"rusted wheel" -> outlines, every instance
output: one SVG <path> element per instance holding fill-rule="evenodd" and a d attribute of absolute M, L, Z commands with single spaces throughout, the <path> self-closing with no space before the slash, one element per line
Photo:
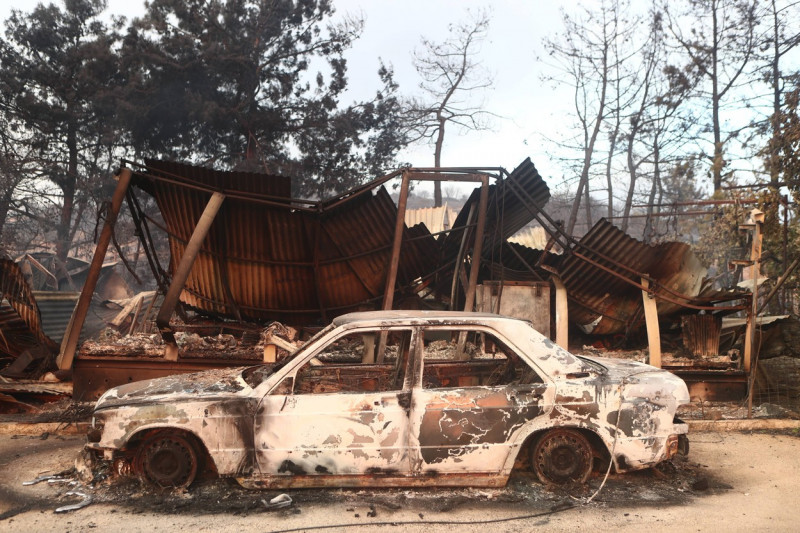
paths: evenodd
<path fill-rule="evenodd" d="M 591 472 L 593 454 L 591 445 L 587 439 L 578 431 L 566 429 L 557 429 L 549 431 L 540 438 L 532 452 L 532 462 L 535 473 L 544 484 L 558 486 L 564 486 L 582 484 L 587 480 Z"/>
<path fill-rule="evenodd" d="M 188 487 L 195 478 L 198 468 L 197 453 L 191 443 L 184 436 L 167 433 L 158 433 L 144 442 L 139 448 L 136 458 L 136 469 L 145 480 L 160 487 Z"/>

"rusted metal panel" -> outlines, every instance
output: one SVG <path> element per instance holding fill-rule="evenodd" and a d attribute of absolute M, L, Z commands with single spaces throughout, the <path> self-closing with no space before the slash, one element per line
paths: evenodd
<path fill-rule="evenodd" d="M 8 259 L 0 259 L 0 334 L 0 351 L 8 356 L 15 358 L 26 350 L 42 346 L 53 354 L 59 349 L 54 342 L 45 334 L 41 324 L 41 319 L 33 292 L 26 281 L 23 272 L 16 263 Z"/>
<path fill-rule="evenodd" d="M 706 314 L 704 315 L 690 315 L 681 317 L 681 324 L 683 344 L 694 356 L 715 356 L 719 354 L 719 347 L 722 321 L 721 317 L 713 315 Z"/>
<path fill-rule="evenodd" d="M 734 370 L 724 371 L 689 369 L 679 368 L 668 368 L 668 370 L 684 380 L 687 384 L 691 400 L 695 402 L 739 402 L 746 398 L 748 381 L 746 372 Z"/>
<path fill-rule="evenodd" d="M 508 282 L 486 281 L 481 286 L 479 284 L 476 299 L 478 303 L 476 310 L 484 312 L 490 312 L 531 321 L 535 329 L 545 336 L 550 338 L 551 317 L 550 284 L 545 282 Z"/>
<path fill-rule="evenodd" d="M 631 277 L 630 271 L 620 267 L 620 264 L 635 272 L 648 276 L 660 285 L 690 297 L 695 297 L 700 294 L 707 271 L 686 243 L 670 242 L 654 245 L 649 245 L 630 237 L 605 219 L 601 219 L 580 241 L 576 248 L 581 254 L 611 270 L 618 272 L 624 277 Z M 641 290 L 573 254 L 564 256 L 548 256 L 546 263 L 556 269 L 568 291 L 570 299 L 570 319 L 589 333 L 601 335 L 624 332 L 632 325 L 641 320 Z M 681 306 L 659 299 L 657 305 L 659 315 L 666 315 L 679 311 Z"/>
<path fill-rule="evenodd" d="M 226 199 L 194 263 L 180 300 L 195 308 L 218 316 L 259 320 L 282 320 L 298 325 L 318 320 L 321 313 L 328 312 L 333 316 L 379 300 L 383 293 L 394 230 L 396 207 L 383 186 L 365 193 L 342 197 L 335 201 L 314 202 L 289 199 L 289 178 L 248 173 L 230 173 L 148 160 L 146 167 L 137 171 L 134 184 L 155 197 L 168 231 L 171 255 L 169 269 L 173 273 L 212 190 L 224 191 Z M 435 269 L 437 255 L 433 239 L 404 242 L 398 273 L 399 284 L 406 285 Z M 411 238 L 406 227 L 403 239 Z"/>

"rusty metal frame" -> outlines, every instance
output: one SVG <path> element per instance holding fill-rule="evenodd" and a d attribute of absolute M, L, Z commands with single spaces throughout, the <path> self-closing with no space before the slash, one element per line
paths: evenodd
<path fill-rule="evenodd" d="M 202 214 L 195 227 L 189 242 L 185 249 L 156 318 L 156 323 L 165 342 L 165 358 L 173 361 L 177 360 L 178 352 L 173 330 L 169 327 L 169 321 L 176 306 L 180 295 L 189 276 L 193 264 L 199 252 L 203 241 L 209 233 L 212 224 L 224 201 L 226 196 L 219 192 L 214 192 L 208 202 Z"/>
<path fill-rule="evenodd" d="M 98 240 L 94 255 L 89 268 L 84 286 L 62 342 L 60 352 L 57 358 L 57 364 L 60 369 L 68 369 L 72 367 L 73 360 L 77 347 L 81 330 L 84 324 L 95 288 L 97 284 L 105 257 L 119 213 L 132 179 L 133 173 L 129 168 L 122 168 L 119 174 L 117 186 L 113 195 L 110 207 Z"/>
<path fill-rule="evenodd" d="M 660 284 L 645 273 L 640 273 L 629 267 L 582 243 L 568 234 L 546 213 L 536 208 L 530 198 L 522 198 L 523 194 L 527 195 L 524 190 L 516 189 L 516 184 L 510 182 L 512 191 L 528 209 L 534 217 L 548 232 L 557 244 L 576 257 L 600 269 L 641 290 L 646 290 L 658 298 L 680 306 L 702 310 L 716 310 L 716 307 L 698 305 L 690 302 L 712 302 L 731 301 L 747 299 L 747 295 L 732 295 L 727 298 L 715 298 L 689 297 Z M 647 279 L 650 285 L 647 289 L 641 284 L 623 274 L 601 264 L 576 251 L 575 247 L 596 255 L 601 259 L 620 269 L 625 271 L 631 276 Z M 747 305 L 735 306 L 728 309 L 748 309 Z M 546 220 L 553 229 L 549 231 L 542 218 Z M 540 265 L 546 254 L 542 254 L 539 263 Z M 674 299 L 667 296 L 661 292 L 672 295 Z M 678 300 L 684 300 L 683 304 Z M 560 236 L 564 241 L 559 240 Z"/>
<path fill-rule="evenodd" d="M 382 309 L 387 310 L 391 309 L 393 304 L 400 254 L 404 235 L 405 215 L 411 181 L 456 181 L 480 183 L 481 187 L 472 257 L 473 257 L 466 293 L 465 311 L 470 311 L 473 307 L 485 231 L 488 203 L 488 197 L 489 175 L 485 173 L 466 173 L 476 169 L 459 169 L 454 174 L 453 169 L 432 169 L 426 172 L 415 169 L 409 169 L 402 173 L 401 189 L 398 201 L 394 240 L 388 266 L 388 273 L 385 288 Z M 463 229 L 465 233 L 463 241 L 466 241 L 472 222 L 469 218 L 468 223 Z M 454 279 L 460 270 L 457 258 L 454 274 Z M 447 231 L 454 231 L 462 228 L 452 228 Z"/>

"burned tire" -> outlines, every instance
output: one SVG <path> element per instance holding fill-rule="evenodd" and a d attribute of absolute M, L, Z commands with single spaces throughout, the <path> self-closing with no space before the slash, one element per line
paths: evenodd
<path fill-rule="evenodd" d="M 582 484 L 587 480 L 592 470 L 593 451 L 590 442 L 578 431 L 566 429 L 555 429 L 547 432 L 540 438 L 533 449 L 531 459 L 534 471 L 543 483 L 550 486 L 568 486 Z"/>
<path fill-rule="evenodd" d="M 162 488 L 177 488 L 188 487 L 194 480 L 198 470 L 198 455 L 196 449 L 186 437 L 176 434 L 161 432 L 145 440 L 139 447 L 135 460 L 135 467 L 140 476 L 147 482 Z"/>

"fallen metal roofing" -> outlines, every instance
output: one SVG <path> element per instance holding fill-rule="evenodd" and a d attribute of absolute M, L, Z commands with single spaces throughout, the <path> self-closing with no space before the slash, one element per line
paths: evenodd
<path fill-rule="evenodd" d="M 636 273 L 646 276 L 655 281 L 659 286 L 693 299 L 700 294 L 707 271 L 687 244 L 676 242 L 648 245 L 629 236 L 606 220 L 601 218 L 571 252 L 563 256 L 548 256 L 544 263 L 558 272 L 569 294 L 569 311 L 571 321 L 581 326 L 587 333 L 598 334 L 624 333 L 642 319 L 642 291 L 624 278 L 638 284 L 642 281 Z M 679 311 L 682 306 L 659 298 L 657 303 L 659 315 L 666 315 Z M 662 289 L 661 294 L 668 296 Z"/>
<path fill-rule="evenodd" d="M 153 195 L 163 218 L 170 245 L 169 273 L 174 273 L 212 191 L 222 192 L 226 197 L 193 265 L 181 296 L 182 302 L 200 311 L 219 316 L 260 321 L 289 319 L 294 324 L 310 323 L 378 302 L 383 296 L 394 234 L 397 209 L 385 188 L 364 189 L 323 202 L 315 202 L 289 199 L 289 178 L 251 173 L 218 171 L 157 161 L 148 161 L 144 168 L 135 170 L 133 184 Z M 398 277 L 399 285 L 406 285 L 435 270 L 438 253 L 433 239 L 425 239 L 426 231 L 416 228 L 413 234 L 406 227 Z"/>
<path fill-rule="evenodd" d="M 54 354 L 58 348 L 54 342 L 45 335 L 41 325 L 41 320 L 34 296 L 19 266 L 10 259 L 0 259 L 0 290 L 2 294 L 0 301 L 0 352 L 14 358 L 20 355 L 23 351 L 39 347 L 44 347 Z"/>
<path fill-rule="evenodd" d="M 484 255 L 491 253 L 504 241 L 516 233 L 531 221 L 534 215 L 528 204 L 540 209 L 550 200 L 550 190 L 528 157 L 523 162 L 510 173 L 507 178 L 489 187 L 489 197 L 485 236 L 490 245 L 484 247 Z M 480 189 L 475 189 L 461 210 L 453 226 L 458 227 L 467 225 L 470 211 L 473 206 L 477 209 L 480 193 Z M 462 238 L 462 232 L 456 231 L 447 235 L 444 244 L 448 256 L 455 257 Z"/>
<path fill-rule="evenodd" d="M 412 227 L 420 223 L 424 224 L 429 231 L 434 234 L 450 229 L 457 218 L 458 210 L 448 207 L 446 203 L 444 206 L 413 209 L 408 209 L 405 214 L 405 222 L 408 227 Z"/>

